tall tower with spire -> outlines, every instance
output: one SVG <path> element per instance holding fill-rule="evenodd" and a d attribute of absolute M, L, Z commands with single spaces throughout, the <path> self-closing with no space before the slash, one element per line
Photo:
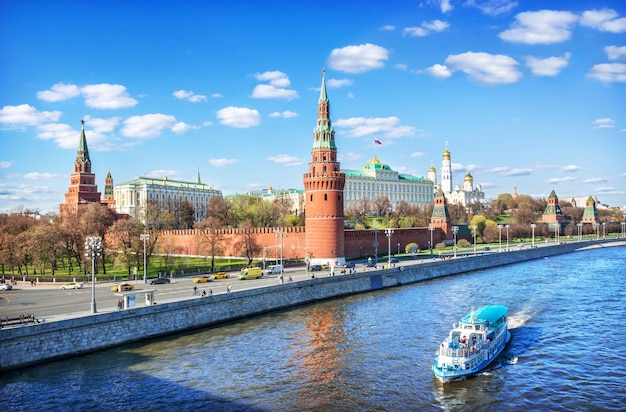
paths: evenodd
<path fill-rule="evenodd" d="M 115 203 L 114 194 L 113 179 L 109 170 L 105 179 L 105 190 L 103 198 L 103 203 L 105 203 L 109 209 L 115 210 Z"/>
<path fill-rule="evenodd" d="M 453 185 L 452 178 L 451 155 L 448 149 L 448 145 L 446 141 L 446 148 L 442 156 L 443 160 L 442 161 L 441 184 L 441 188 L 444 193 L 448 193 L 452 192 Z"/>
<path fill-rule="evenodd" d="M 95 175 L 91 171 L 91 161 L 87 144 L 84 127 L 84 120 L 81 120 L 82 126 L 77 153 L 74 164 L 74 171 L 70 178 L 70 184 L 68 191 L 65 195 L 65 202 L 59 206 L 62 217 L 69 213 L 76 213 L 80 205 L 91 203 L 101 203 L 101 194 L 98 190 L 95 181 Z"/>
<path fill-rule="evenodd" d="M 305 222 L 306 238 L 306 247 L 312 263 L 344 264 L 345 260 L 344 243 L 344 199 L 345 173 L 340 171 L 340 165 L 337 159 L 337 149 L 335 144 L 334 133 L 330 118 L 330 104 L 327 97 L 325 81 L 325 72 L 322 70 L 322 80 L 318 106 L 318 119 L 313 135 L 313 143 L 308 171 L 303 175 L 306 200 Z"/>
<path fill-rule="evenodd" d="M 441 188 L 435 188 L 435 200 L 430 226 L 434 228 L 438 228 L 442 230 L 445 238 L 449 238 L 449 234 L 451 233 L 451 219 L 449 213 L 445 196 Z"/>

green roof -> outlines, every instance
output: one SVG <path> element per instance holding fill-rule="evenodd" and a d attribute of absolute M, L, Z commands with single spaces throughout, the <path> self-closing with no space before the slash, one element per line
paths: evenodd
<path fill-rule="evenodd" d="M 493 323 L 495 322 L 503 316 L 505 316 L 509 308 L 505 306 L 495 305 L 489 305 L 476 310 L 475 310 L 464 317 L 459 321 L 462 323 L 472 323 L 476 321 L 470 319 L 476 319 L 479 321 L 487 321 Z"/>
<path fill-rule="evenodd" d="M 141 186 L 145 185 L 150 186 L 163 186 L 171 188 L 180 188 L 202 190 L 215 190 L 219 191 L 212 186 L 202 183 L 198 183 L 181 181 L 170 179 L 166 177 L 162 178 L 143 177 L 139 177 L 129 181 L 115 186 Z"/>

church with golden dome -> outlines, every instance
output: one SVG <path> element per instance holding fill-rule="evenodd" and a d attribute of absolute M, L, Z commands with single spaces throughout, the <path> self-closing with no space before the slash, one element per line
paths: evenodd
<path fill-rule="evenodd" d="M 400 173 L 394 170 L 387 164 L 382 163 L 375 154 L 373 159 L 359 170 L 348 170 L 342 169 L 346 176 L 344 195 L 346 207 L 364 200 L 372 200 L 379 197 L 387 197 L 393 209 L 401 200 L 413 205 L 426 206 L 434 203 L 434 191 L 433 182 L 427 178 Z"/>
<path fill-rule="evenodd" d="M 480 183 L 474 186 L 474 179 L 469 170 L 464 177 L 462 186 L 457 184 L 453 186 L 453 176 L 451 162 L 451 155 L 446 143 L 446 147 L 442 156 L 441 183 L 437 182 L 437 172 L 435 168 L 431 166 L 428 171 L 428 179 L 433 182 L 435 191 L 439 189 L 442 191 L 446 199 L 449 204 L 460 204 L 465 207 L 477 203 L 486 206 L 488 202 L 486 201 L 485 194 L 482 190 Z"/>

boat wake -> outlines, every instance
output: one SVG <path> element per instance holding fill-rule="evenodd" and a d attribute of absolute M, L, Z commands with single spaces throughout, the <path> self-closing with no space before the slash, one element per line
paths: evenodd
<path fill-rule="evenodd" d="M 527 323 L 532 319 L 532 315 L 529 311 L 531 309 L 526 309 L 507 317 L 509 324 L 509 329 L 515 329 L 525 325 Z"/>

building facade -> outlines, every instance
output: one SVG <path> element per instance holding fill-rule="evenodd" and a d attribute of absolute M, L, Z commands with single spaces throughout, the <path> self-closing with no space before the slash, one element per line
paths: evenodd
<path fill-rule="evenodd" d="M 318 106 L 318 117 L 313 136 L 313 144 L 311 152 L 311 161 L 308 166 L 308 171 L 303 177 L 305 191 L 306 211 L 305 223 L 306 233 L 306 245 L 309 263 L 328 263 L 332 265 L 345 263 L 344 240 L 344 189 L 346 176 L 340 169 L 340 164 L 337 159 L 337 150 L 334 137 L 335 133 L 330 120 L 330 103 L 327 97 L 324 73 L 322 71 L 322 81 Z"/>
<path fill-rule="evenodd" d="M 204 219 L 207 203 L 212 196 L 222 196 L 222 192 L 210 185 L 202 183 L 199 172 L 196 182 L 189 182 L 174 180 L 166 178 L 140 177 L 115 186 L 113 194 L 117 213 L 124 214 L 143 220 L 145 215 L 146 206 L 151 203 L 159 203 L 178 207 L 184 199 L 194 207 L 195 221 L 200 221 Z"/>
<path fill-rule="evenodd" d="M 434 199 L 434 183 L 428 179 L 400 173 L 391 169 L 387 164 L 381 163 L 376 156 L 360 170 L 343 170 L 346 176 L 346 180 L 344 192 L 344 208 L 363 199 L 371 200 L 383 196 L 388 198 L 393 209 L 401 200 L 411 204 L 426 206 L 432 204 Z"/>
<path fill-rule="evenodd" d="M 446 144 L 446 148 L 442 156 L 441 183 L 438 185 L 436 169 L 432 166 L 428 171 L 428 179 L 432 181 L 434 185 L 434 190 L 441 189 L 449 204 L 460 204 L 466 207 L 472 204 L 478 203 L 484 206 L 488 205 L 484 193 L 480 184 L 474 185 L 474 179 L 469 171 L 464 177 L 463 185 L 453 185 L 453 176 L 451 158 L 451 154 Z"/>

